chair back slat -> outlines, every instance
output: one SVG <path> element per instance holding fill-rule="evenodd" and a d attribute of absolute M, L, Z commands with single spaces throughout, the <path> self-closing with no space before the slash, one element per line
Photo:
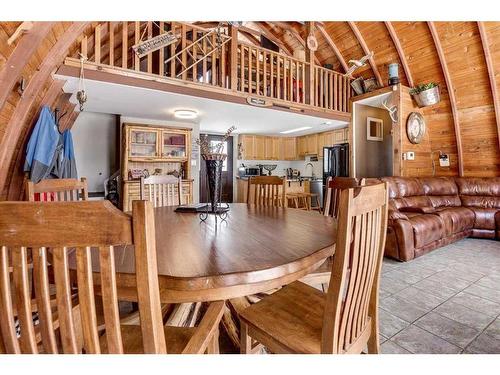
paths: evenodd
<path fill-rule="evenodd" d="M 118 303 L 117 290 L 115 274 L 115 268 L 114 251 L 112 247 L 100 247 L 99 251 L 100 269 L 103 307 L 105 324 L 107 328 L 106 333 L 107 345 L 109 353 L 119 354 L 123 353 L 123 349 L 120 326 L 120 321 Z"/>
<path fill-rule="evenodd" d="M 94 297 L 94 290 L 91 261 L 91 247 L 78 247 L 76 250 L 77 274 L 78 290 L 78 297 L 80 308 L 82 326 L 83 342 L 85 353 L 94 354 L 99 354 L 100 350 L 95 302 Z"/>
<path fill-rule="evenodd" d="M 33 274 L 36 300 L 39 318 L 39 321 L 43 347 L 46 353 L 54 354 L 58 352 L 56 338 L 54 332 L 53 319 L 50 298 L 50 290 L 48 273 L 47 254 L 47 249 L 43 247 L 32 249 L 33 265 Z"/>
<path fill-rule="evenodd" d="M 9 353 L 33 353 L 39 351 L 50 353 L 97 353 L 101 351 L 97 329 L 96 307 L 94 283 L 99 283 L 103 302 L 108 353 L 123 353 L 123 347 L 120 326 L 114 252 L 114 246 L 135 245 L 135 254 L 138 296 L 144 347 L 145 353 L 165 353 L 166 349 L 159 293 L 155 245 L 153 204 L 145 201 L 134 201 L 132 217 L 138 215 L 142 218 L 132 224 L 132 218 L 117 209 L 108 201 L 82 202 L 0 202 L 0 338 L 2 351 Z M 28 271 L 28 261 L 30 253 L 33 260 L 33 273 L 32 278 L 36 303 L 32 303 Z M 53 268 L 56 302 L 52 304 L 48 268 Z M 39 326 L 33 327 L 32 310 L 38 314 Z M 100 283 L 95 276 L 95 271 L 101 274 Z M 20 323 L 16 333 L 16 321 Z"/>
<path fill-rule="evenodd" d="M 387 224 L 388 189 L 386 184 L 379 184 L 355 188 L 343 189 L 340 194 L 340 206 L 338 220 L 338 232 L 336 244 L 336 249 L 326 303 L 322 336 L 322 353 L 342 353 L 361 352 L 371 334 L 379 334 L 374 327 L 378 327 L 378 322 L 374 321 L 378 305 L 378 292 Z"/>
<path fill-rule="evenodd" d="M 248 182 L 247 203 L 264 206 L 282 206 L 286 204 L 285 199 L 285 180 L 276 176 L 255 176 L 249 178 Z"/>
<path fill-rule="evenodd" d="M 16 247 L 12 249 L 12 262 L 14 287 L 17 310 L 17 314 L 19 321 L 20 329 L 22 333 L 20 339 L 21 348 L 24 353 L 36 354 L 38 352 L 35 335 L 32 313 L 30 283 L 28 269 L 28 256 L 26 247 Z"/>
<path fill-rule="evenodd" d="M 177 178 L 171 175 L 162 175 L 160 176 L 150 176 L 146 178 L 141 178 L 140 187 L 140 195 L 142 200 L 148 199 L 149 201 L 153 202 L 154 207 L 173 206 L 180 205 L 182 201 L 182 178 Z"/>
<path fill-rule="evenodd" d="M 12 301 L 10 280 L 9 261 L 8 250 L 6 246 L 1 246 L 0 249 L 0 326 L 3 339 L 3 343 L 7 353 L 16 354 L 20 354 L 21 351 L 18 339 L 17 339 Z"/>
<path fill-rule="evenodd" d="M 56 289 L 56 295 L 58 316 L 61 342 L 64 354 L 77 354 L 81 351 L 78 349 L 72 301 L 71 285 L 67 255 L 67 249 L 64 247 L 54 247 L 52 250 L 54 270 L 54 274 Z"/>
<path fill-rule="evenodd" d="M 323 212 L 324 216 L 331 216 L 337 219 L 339 210 L 340 200 L 340 194 L 342 190 L 356 187 L 365 185 L 365 179 L 361 179 L 346 177 L 329 177 L 326 183 L 327 189 L 324 201 L 324 207 Z"/>
<path fill-rule="evenodd" d="M 35 194 L 39 194 L 39 201 L 44 201 L 48 202 L 53 201 L 69 201 L 88 200 L 88 190 L 86 178 L 81 178 L 80 180 L 76 179 L 50 179 L 42 180 L 36 184 L 29 180 L 26 183 L 25 189 L 28 202 L 29 201 L 35 201 Z"/>

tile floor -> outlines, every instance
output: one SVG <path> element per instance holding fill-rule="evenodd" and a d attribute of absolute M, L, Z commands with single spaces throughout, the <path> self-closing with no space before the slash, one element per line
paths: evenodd
<path fill-rule="evenodd" d="M 419 258 L 405 263 L 384 259 L 380 295 L 380 320 L 381 348 L 383 353 L 500 353 L 500 242 L 496 241 L 475 239 L 465 239 L 458 242 L 433 251 Z"/>

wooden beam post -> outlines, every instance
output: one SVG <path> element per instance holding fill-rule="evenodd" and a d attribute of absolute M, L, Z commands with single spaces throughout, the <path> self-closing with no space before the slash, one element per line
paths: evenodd
<path fill-rule="evenodd" d="M 497 128 L 498 143 L 500 148 L 500 98 L 497 93 L 498 93 L 498 88 L 496 83 L 495 74 L 495 68 L 491 54 L 488 36 L 483 22 L 477 22 L 483 49 L 487 67 L 492 97 L 494 105 Z"/>
<path fill-rule="evenodd" d="M 229 43 L 230 52 L 229 57 L 230 84 L 230 89 L 237 92 L 237 80 L 238 74 L 237 70 L 238 64 L 237 59 L 238 61 L 238 27 L 229 24 L 228 28 L 228 32 L 231 39 Z"/>
<path fill-rule="evenodd" d="M 327 43 L 333 51 L 337 58 L 337 59 L 346 73 L 347 69 L 348 71 L 348 67 L 346 62 L 338 47 L 336 45 L 330 36 L 321 24 L 317 24 L 316 27 L 326 41 Z"/>
<path fill-rule="evenodd" d="M 371 52 L 366 43 L 360 31 L 356 25 L 355 22 L 349 21 L 348 22 L 348 23 L 356 38 L 358 42 L 362 48 L 365 55 L 367 55 Z M 374 57 L 373 57 L 369 59 L 369 61 L 371 68 L 380 87 L 384 87 L 385 86 L 383 82 L 376 63 Z"/>
<path fill-rule="evenodd" d="M 314 82 L 315 62 L 315 53 L 306 46 L 305 50 L 306 58 L 306 66 L 305 83 L 304 81 L 305 87 L 306 103 L 314 106 L 315 88 Z M 306 26 L 307 34 L 314 33 L 315 26 L 313 21 L 307 21 Z"/>
<path fill-rule="evenodd" d="M 6 182 L 10 166 L 17 146 L 21 136 L 26 135 L 32 124 L 26 124 L 28 117 L 33 105 L 36 103 L 39 92 L 56 67 L 63 62 L 66 54 L 72 44 L 83 32 L 90 22 L 74 22 L 58 40 L 50 50 L 46 57 L 31 78 L 22 97 L 21 98 L 5 129 L 5 135 L 0 146 L 0 173 L 0 188 L 4 187 Z M 18 155 L 24 155 L 24 150 L 18 150 Z"/>
<path fill-rule="evenodd" d="M 404 71 L 407 80 L 410 87 L 414 87 L 414 83 L 408 63 L 401 44 L 396 32 L 391 22 L 384 22 L 396 49 Z"/>
<path fill-rule="evenodd" d="M 28 64 L 31 57 L 36 51 L 53 26 L 54 22 L 36 22 L 33 26 L 19 41 L 14 50 L 0 70 L 0 110 L 2 109 L 14 86 L 19 79 L 24 67 Z"/>
<path fill-rule="evenodd" d="M 461 138 L 460 126 L 458 114 L 454 89 L 449 72 L 446 60 L 439 37 L 437 30 L 433 22 L 429 20 L 428 25 L 429 29 L 434 42 L 442 69 L 448 91 L 451 109 L 452 109 L 452 113 L 457 147 L 459 176 L 464 176 L 463 153 Z"/>

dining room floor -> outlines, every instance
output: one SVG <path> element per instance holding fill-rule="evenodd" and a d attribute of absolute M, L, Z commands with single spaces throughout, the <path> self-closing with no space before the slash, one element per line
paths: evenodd
<path fill-rule="evenodd" d="M 380 294 L 380 328 L 382 353 L 417 353 L 421 354 L 468 353 L 500 353 L 500 242 L 496 241 L 476 239 L 465 239 L 433 251 L 409 262 L 404 263 L 384 258 Z"/>

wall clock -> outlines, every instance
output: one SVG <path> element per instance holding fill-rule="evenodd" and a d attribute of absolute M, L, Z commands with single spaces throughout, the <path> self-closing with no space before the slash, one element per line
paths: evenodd
<path fill-rule="evenodd" d="M 406 129 L 408 138 L 412 144 L 416 144 L 420 143 L 425 135 L 426 127 L 425 121 L 423 117 L 420 113 L 416 112 L 412 112 L 409 116 L 407 120 Z"/>

